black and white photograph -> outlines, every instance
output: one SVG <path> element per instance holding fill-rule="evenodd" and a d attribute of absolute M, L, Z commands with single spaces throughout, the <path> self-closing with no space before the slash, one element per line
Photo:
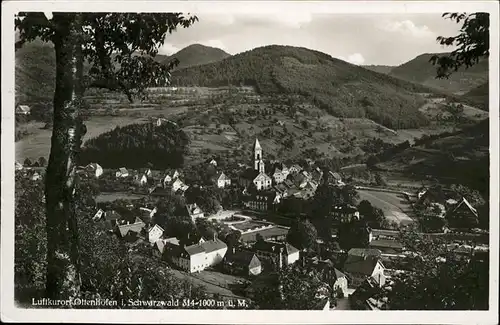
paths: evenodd
<path fill-rule="evenodd" d="M 8 2 L 2 2 L 2 321 L 117 322 L 180 322 L 221 324 L 276 323 L 369 323 L 377 321 L 413 323 L 498 324 L 498 5 L 495 1 L 435 2 L 249 2 L 104 2 Z"/>

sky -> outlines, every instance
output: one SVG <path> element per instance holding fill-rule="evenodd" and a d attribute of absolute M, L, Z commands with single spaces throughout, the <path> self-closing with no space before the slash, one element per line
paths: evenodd
<path fill-rule="evenodd" d="M 359 14 L 317 14 L 292 12 L 280 15 L 262 14 L 197 14 L 199 21 L 187 29 L 182 28 L 167 37 L 165 43 L 160 50 L 160 54 L 170 55 L 191 44 L 196 43 L 219 48 L 232 55 L 263 46 L 272 44 L 298 46 L 320 51 L 345 61 L 360 65 L 399 65 L 412 59 L 421 54 L 450 51 L 450 48 L 443 47 L 436 42 L 436 36 L 453 36 L 458 33 L 460 25 L 441 17 L 440 13 L 428 14 L 379 14 L 375 15 Z"/>

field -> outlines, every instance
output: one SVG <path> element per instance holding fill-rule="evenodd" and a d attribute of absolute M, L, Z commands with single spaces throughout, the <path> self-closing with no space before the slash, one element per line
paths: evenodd
<path fill-rule="evenodd" d="M 22 162 L 27 158 L 35 160 L 42 156 L 47 158 L 50 152 L 50 149 L 52 130 L 41 129 L 45 124 L 41 122 L 31 123 L 30 122 L 28 131 L 30 134 L 19 141 L 15 143 L 16 149 L 16 160 Z M 133 123 L 145 122 L 145 120 L 129 116 L 92 116 L 85 124 L 87 128 L 87 132 L 84 138 L 84 140 L 95 137 L 102 133 L 112 130 L 117 126 L 121 126 Z"/>
<path fill-rule="evenodd" d="M 409 203 L 402 195 L 393 193 L 373 191 L 369 190 L 358 190 L 359 196 L 360 196 L 359 200 L 368 200 L 374 206 L 379 208 L 383 210 L 385 218 L 389 221 L 393 221 L 399 224 L 405 225 L 413 222 L 413 220 L 407 215 L 411 214 L 411 207 Z"/>

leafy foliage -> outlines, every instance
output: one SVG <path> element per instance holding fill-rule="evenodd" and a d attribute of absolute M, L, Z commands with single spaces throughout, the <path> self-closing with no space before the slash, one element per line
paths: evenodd
<path fill-rule="evenodd" d="M 459 35 L 449 37 L 437 36 L 437 40 L 441 45 L 448 46 L 454 46 L 458 48 L 445 56 L 434 56 L 429 60 L 434 64 L 438 64 L 437 75 L 438 78 L 448 78 L 452 72 L 457 71 L 460 67 L 464 67 L 468 68 L 480 62 L 480 59 L 489 57 L 489 32 L 490 18 L 489 13 L 479 13 L 470 14 L 462 13 L 445 13 L 441 16 L 445 18 L 456 21 L 457 24 L 462 23 Z"/>
<path fill-rule="evenodd" d="M 402 243 L 410 253 L 407 258 L 406 272 L 397 274 L 393 278 L 392 290 L 386 292 L 389 309 L 400 310 L 483 310 L 488 309 L 489 273 L 489 261 L 487 257 L 482 258 L 472 257 L 471 261 L 461 257 L 451 250 L 447 249 L 443 242 L 420 235 L 412 231 L 402 233 Z"/>
<path fill-rule="evenodd" d="M 305 219 L 306 220 L 298 220 L 293 223 L 287 235 L 287 240 L 290 244 L 299 249 L 314 249 L 316 246 L 317 235 L 317 231 L 313 224 L 309 220 Z"/>
<path fill-rule="evenodd" d="M 182 166 L 187 149 L 190 141 L 187 135 L 181 130 L 170 124 L 163 124 L 159 127 L 154 124 L 132 124 L 122 127 L 118 127 L 97 137 L 87 141 L 79 156 L 81 164 L 87 164 L 91 162 L 97 162 L 106 168 L 119 168 L 125 166 L 131 168 L 140 168 L 150 163 L 157 169 L 176 168 Z"/>

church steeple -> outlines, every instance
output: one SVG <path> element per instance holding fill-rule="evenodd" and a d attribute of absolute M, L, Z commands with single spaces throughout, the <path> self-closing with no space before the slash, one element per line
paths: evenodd
<path fill-rule="evenodd" d="M 262 159 L 262 148 L 257 138 L 256 139 L 254 145 L 254 169 L 258 171 L 260 172 L 258 173 L 263 173 L 265 172 L 264 163 Z"/>

